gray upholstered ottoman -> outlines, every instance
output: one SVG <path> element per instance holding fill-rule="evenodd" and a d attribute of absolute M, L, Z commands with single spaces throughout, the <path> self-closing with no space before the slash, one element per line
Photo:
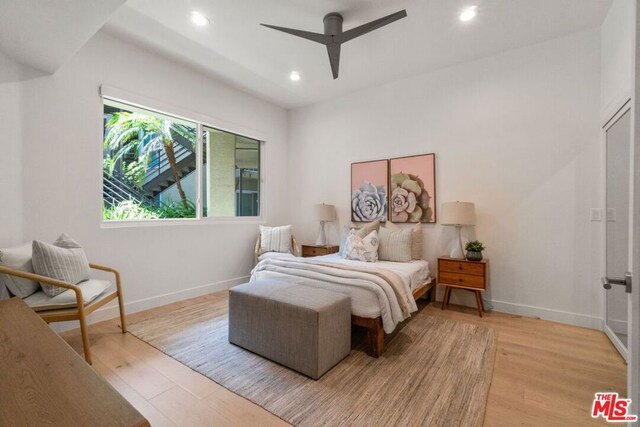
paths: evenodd
<path fill-rule="evenodd" d="M 230 291 L 229 300 L 229 341 L 244 348 L 315 379 L 319 378 L 349 354 L 351 345 L 351 309 L 350 298 L 345 295 L 321 289 L 271 280 L 261 280 L 233 287 Z"/>

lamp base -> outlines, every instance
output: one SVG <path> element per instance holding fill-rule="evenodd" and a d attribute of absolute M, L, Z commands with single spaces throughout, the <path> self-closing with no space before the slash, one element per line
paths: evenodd
<path fill-rule="evenodd" d="M 324 226 L 324 221 L 320 221 L 320 228 L 318 236 L 315 243 L 318 246 L 326 246 L 326 236 Z"/>
<path fill-rule="evenodd" d="M 456 237 L 453 248 L 452 249 L 450 253 L 450 257 L 452 258 L 459 259 L 466 259 L 464 254 L 461 235 L 461 226 L 456 226 Z"/>

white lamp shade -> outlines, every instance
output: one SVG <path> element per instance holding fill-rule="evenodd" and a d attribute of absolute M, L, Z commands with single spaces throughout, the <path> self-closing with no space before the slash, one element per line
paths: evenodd
<path fill-rule="evenodd" d="M 336 213 L 334 205 L 322 204 L 314 205 L 312 219 L 316 221 L 333 221 L 336 217 Z"/>
<path fill-rule="evenodd" d="M 442 204 L 440 214 L 441 225 L 471 226 L 476 224 L 475 207 L 474 203 L 468 202 L 448 202 Z"/>

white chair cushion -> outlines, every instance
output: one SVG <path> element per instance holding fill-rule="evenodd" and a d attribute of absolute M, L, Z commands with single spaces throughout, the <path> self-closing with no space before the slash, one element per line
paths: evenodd
<path fill-rule="evenodd" d="M 40 311 L 75 307 L 77 306 L 76 295 L 73 290 L 69 289 L 53 297 L 49 297 L 41 290 L 24 299 L 24 302 L 35 311 Z M 81 288 L 85 306 L 90 303 L 112 286 L 112 282 L 101 280 L 92 279 L 78 283 L 77 286 Z"/>
<path fill-rule="evenodd" d="M 291 258 L 295 258 L 294 254 L 289 253 L 271 252 L 267 252 L 262 254 L 258 257 L 258 261 L 261 261 L 265 259 L 276 259 Z"/>

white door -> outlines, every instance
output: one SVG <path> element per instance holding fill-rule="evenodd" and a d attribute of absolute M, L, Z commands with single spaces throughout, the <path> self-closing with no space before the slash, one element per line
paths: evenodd
<path fill-rule="evenodd" d="M 630 247 L 631 242 L 632 182 L 632 114 L 631 105 L 629 101 L 604 127 L 605 141 L 605 208 L 604 213 L 605 235 L 605 275 L 603 282 L 605 290 L 604 297 L 604 330 L 624 359 L 628 362 L 629 327 L 630 329 L 629 292 L 632 287 Z"/>
<path fill-rule="evenodd" d="M 640 292 L 638 292 L 640 265 L 640 149 L 638 141 L 640 121 L 635 116 L 635 109 L 630 99 L 604 126 L 605 156 L 605 209 L 604 214 L 605 236 L 605 277 L 603 277 L 604 295 L 604 331 L 627 363 L 627 396 L 632 399 L 631 414 L 638 414 L 640 395 L 638 380 L 640 359 Z"/>

